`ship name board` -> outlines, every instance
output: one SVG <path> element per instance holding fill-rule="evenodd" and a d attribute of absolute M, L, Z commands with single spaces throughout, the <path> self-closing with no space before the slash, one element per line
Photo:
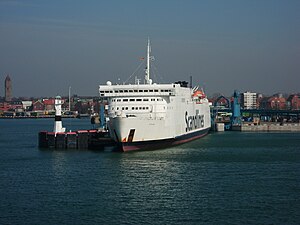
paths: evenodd
<path fill-rule="evenodd" d="M 186 132 L 189 131 L 204 127 L 204 115 L 200 115 L 199 112 L 199 110 L 196 110 L 196 114 L 194 116 L 190 115 L 189 117 L 187 110 L 185 114 L 186 128 Z"/>

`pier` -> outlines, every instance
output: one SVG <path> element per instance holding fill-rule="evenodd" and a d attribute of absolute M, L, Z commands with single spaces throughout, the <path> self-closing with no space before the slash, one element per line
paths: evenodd
<path fill-rule="evenodd" d="M 232 109 L 212 109 L 211 111 L 212 119 L 213 117 L 212 129 L 216 131 L 219 129 L 227 130 L 246 131 L 281 131 L 296 132 L 300 132 L 300 110 L 246 110 L 241 109 L 241 115 L 240 119 L 241 119 L 240 123 L 233 123 L 232 118 Z M 242 115 L 247 115 L 243 117 Z"/>
<path fill-rule="evenodd" d="M 116 144 L 110 136 L 108 130 L 104 128 L 106 127 L 106 123 L 104 115 L 104 107 L 103 103 L 100 107 L 100 117 L 96 119 L 98 120 L 100 125 L 99 129 L 84 130 L 80 130 L 73 132 L 67 132 L 62 123 L 61 107 L 62 103 L 60 95 L 55 98 L 55 113 L 54 128 L 52 132 L 46 131 L 41 131 L 38 136 L 39 144 L 39 148 L 58 149 L 92 149 L 103 150 L 108 147 L 111 148 L 115 148 Z M 93 118 L 93 123 L 95 123 L 95 118 Z"/>
<path fill-rule="evenodd" d="M 94 130 L 79 130 L 75 132 L 53 132 L 43 131 L 39 132 L 39 148 L 58 149 L 89 149 L 93 150 L 95 149 L 100 150 L 104 150 L 108 147 L 112 148 L 117 147 L 115 143 L 110 137 L 108 131 Z"/>
<path fill-rule="evenodd" d="M 228 108 L 223 108 L 219 107 L 215 104 L 211 109 L 212 127 L 212 131 L 219 131 L 232 130 L 236 131 L 259 132 L 300 132 L 300 110 L 295 110 L 253 109 L 242 109 L 239 102 L 239 93 L 235 91 L 231 103 L 227 98 Z M 224 98 L 222 95 L 218 98 Z"/>
<path fill-rule="evenodd" d="M 243 123 L 241 126 L 241 131 L 250 132 L 300 132 L 300 124 L 298 123 L 282 123 L 266 122 L 262 122 L 258 124 L 248 123 Z"/>

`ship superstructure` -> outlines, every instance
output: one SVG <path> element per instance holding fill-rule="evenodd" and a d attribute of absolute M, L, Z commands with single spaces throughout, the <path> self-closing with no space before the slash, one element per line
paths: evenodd
<path fill-rule="evenodd" d="M 100 98 L 108 102 L 108 127 L 111 135 L 123 151 L 146 149 L 154 149 L 166 147 L 187 142 L 206 135 L 210 127 L 210 112 L 208 100 L 203 92 L 187 86 L 187 82 L 178 82 L 170 84 L 154 84 L 150 78 L 150 64 L 151 58 L 150 54 L 151 50 L 150 43 L 148 39 L 145 75 L 145 80 L 143 84 L 138 83 L 132 84 L 114 85 L 109 81 L 104 85 L 99 85 Z"/>

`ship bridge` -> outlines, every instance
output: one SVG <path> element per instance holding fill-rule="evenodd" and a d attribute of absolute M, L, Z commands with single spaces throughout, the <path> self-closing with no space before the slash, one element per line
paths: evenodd
<path fill-rule="evenodd" d="M 180 86 L 181 85 L 175 84 L 160 84 L 146 85 L 148 84 L 142 85 L 132 85 L 128 84 L 130 85 L 100 85 L 99 87 L 99 91 L 100 97 L 117 97 L 144 96 L 174 96 L 176 92 L 176 88 Z"/>

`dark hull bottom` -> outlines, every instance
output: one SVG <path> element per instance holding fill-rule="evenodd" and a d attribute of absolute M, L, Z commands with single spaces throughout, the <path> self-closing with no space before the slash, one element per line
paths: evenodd
<path fill-rule="evenodd" d="M 166 148 L 177 145 L 183 144 L 200 138 L 208 134 L 209 128 L 206 129 L 174 138 L 159 140 L 150 141 L 132 142 L 122 142 L 118 143 L 119 150 L 126 152 L 140 150 L 153 150 Z"/>

